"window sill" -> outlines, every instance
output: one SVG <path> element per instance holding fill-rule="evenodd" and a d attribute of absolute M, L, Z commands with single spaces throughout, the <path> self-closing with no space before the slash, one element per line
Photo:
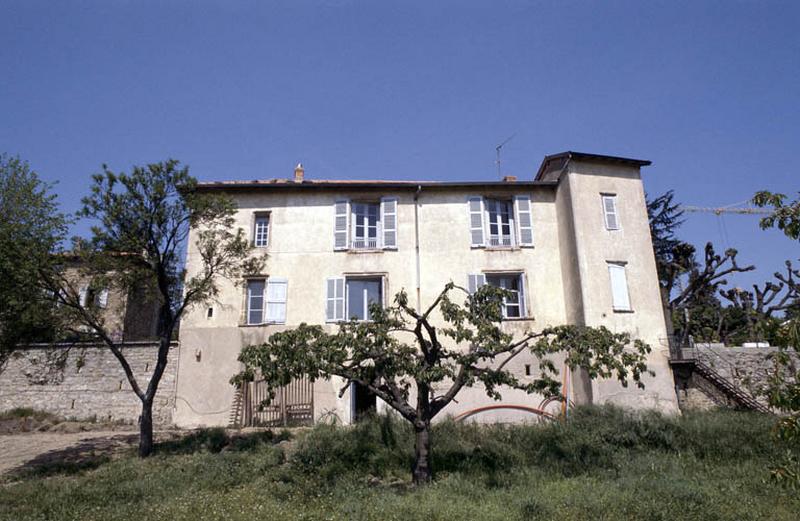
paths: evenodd
<path fill-rule="evenodd" d="M 353 249 L 343 250 L 348 253 L 355 254 L 362 254 L 379 253 L 383 253 L 385 250 L 381 248 L 366 248 L 362 249 Z"/>
<path fill-rule="evenodd" d="M 512 317 L 510 318 L 504 318 L 503 317 L 502 322 L 520 322 L 533 321 L 536 319 L 533 317 Z"/>
<path fill-rule="evenodd" d="M 238 324 L 238 327 L 247 328 L 253 328 L 270 326 L 277 325 L 285 325 L 285 323 L 273 322 L 263 322 L 265 323 L 254 324 L 250 324 L 242 323 Z"/>
<path fill-rule="evenodd" d="M 473 250 L 498 251 L 519 251 L 525 249 L 532 249 L 535 247 L 532 245 L 527 245 L 523 246 L 517 245 L 515 246 L 471 246 L 472 251 Z"/>
<path fill-rule="evenodd" d="M 634 312 L 634 310 L 630 309 L 615 309 L 614 308 L 613 313 L 618 314 L 633 314 Z"/>

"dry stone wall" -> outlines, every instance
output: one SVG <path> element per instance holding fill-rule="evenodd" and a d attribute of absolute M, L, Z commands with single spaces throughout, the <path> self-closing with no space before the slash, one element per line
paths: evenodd
<path fill-rule="evenodd" d="M 768 405 L 763 392 L 769 377 L 775 370 L 774 362 L 769 356 L 779 350 L 775 347 L 728 347 L 722 344 L 696 344 L 697 359 L 703 362 L 729 381 L 756 397 L 763 405 Z M 684 385 L 677 388 L 681 408 L 706 409 L 717 406 L 734 406 L 735 404 L 710 382 L 695 372 Z"/>
<path fill-rule="evenodd" d="M 0 372 L 0 411 L 21 407 L 28 407 L 53 413 L 66 418 L 103 420 L 137 423 L 141 409 L 141 402 L 133 392 L 118 360 L 105 346 L 91 344 L 70 345 L 39 345 L 22 347 L 12 355 Z M 174 402 L 178 351 L 176 343 L 171 349 L 168 364 L 163 375 L 154 403 L 154 422 L 158 425 L 171 425 Z M 157 357 L 158 345 L 152 342 L 133 342 L 124 345 L 123 351 L 137 379 L 143 387 L 149 382 Z"/>

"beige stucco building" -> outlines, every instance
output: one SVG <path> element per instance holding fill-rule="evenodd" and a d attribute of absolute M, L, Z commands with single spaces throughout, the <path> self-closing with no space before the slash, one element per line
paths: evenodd
<path fill-rule="evenodd" d="M 502 285 L 517 294 L 506 302 L 504 327 L 515 333 L 561 324 L 603 325 L 616 332 L 627 332 L 653 346 L 648 364 L 657 376 L 645 379 L 646 389 L 624 388 L 614 380 L 588 382 L 575 373 L 569 394 L 576 403 L 609 402 L 676 413 L 677 403 L 668 357 L 665 328 L 640 171 L 649 161 L 569 152 L 546 157 L 534 179 L 473 182 L 326 181 L 304 179 L 301 167 L 293 178 L 262 181 L 201 183 L 201 190 L 226 192 L 238 203 L 237 224 L 249 232 L 258 251 L 268 255 L 263 275 L 237 284 L 223 279 L 218 299 L 206 307 L 191 309 L 181 324 L 174 421 L 178 426 L 228 425 L 238 398 L 229 378 L 241 369 L 237 357 L 243 346 L 265 340 L 272 333 L 304 322 L 334 328 L 336 321 L 348 317 L 366 318 L 365 304 L 375 299 L 386 303 L 401 289 L 406 289 L 412 303 L 423 306 L 430 303 L 449 280 L 472 289 L 483 283 Z M 352 388 L 339 397 L 344 381 L 317 381 L 313 387 L 313 418 L 335 417 L 346 423 L 371 402 Z M 478 388 L 465 390 L 444 412 L 455 415 L 494 403 Z M 509 391 L 503 394 L 503 404 L 539 406 L 543 397 Z M 521 354 L 511 367 L 523 378 L 536 376 L 536 361 Z M 190 276 L 200 267 L 191 237 L 186 266 Z M 480 420 L 506 419 L 515 413 L 501 411 L 479 415 Z"/>

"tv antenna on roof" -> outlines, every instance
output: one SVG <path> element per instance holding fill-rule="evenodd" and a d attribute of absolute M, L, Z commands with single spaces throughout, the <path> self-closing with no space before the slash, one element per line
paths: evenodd
<path fill-rule="evenodd" d="M 502 177 L 501 168 L 501 162 L 500 155 L 502 147 L 509 142 L 515 137 L 516 133 L 514 133 L 503 142 L 496 146 L 496 164 L 499 177 Z"/>

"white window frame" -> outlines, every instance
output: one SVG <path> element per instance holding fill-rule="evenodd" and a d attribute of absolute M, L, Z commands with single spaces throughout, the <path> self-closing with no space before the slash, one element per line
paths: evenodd
<path fill-rule="evenodd" d="M 614 312 L 632 312 L 629 287 L 627 279 L 627 263 L 616 261 L 607 261 L 609 277 L 609 285 L 611 296 L 612 308 Z"/>
<path fill-rule="evenodd" d="M 350 204 L 350 248 L 354 250 L 368 250 L 381 249 L 382 245 L 382 232 L 381 205 L 379 201 L 352 201 Z M 364 220 L 362 238 L 357 233 L 359 216 L 363 216 Z M 370 212 L 374 208 L 376 218 L 375 226 L 370 226 L 368 223 Z M 374 242 L 369 239 L 369 230 L 374 227 L 375 233 Z M 363 215 L 360 211 L 363 210 Z"/>
<path fill-rule="evenodd" d="M 350 320 L 351 318 L 349 307 L 349 281 L 364 280 L 378 280 L 380 284 L 380 305 L 385 308 L 385 277 L 381 275 L 361 275 L 357 276 L 352 276 L 344 277 L 344 302 L 345 320 Z M 364 292 L 363 297 L 363 303 L 365 314 L 366 316 L 369 312 L 369 304 L 367 292 Z M 371 318 L 366 318 L 364 319 L 358 319 L 357 322 L 370 322 Z"/>
<path fill-rule="evenodd" d="M 516 246 L 515 228 L 516 230 L 514 200 L 513 199 L 491 198 L 484 198 L 483 202 L 485 223 L 484 232 L 485 236 L 484 240 L 489 248 L 507 248 Z M 491 230 L 493 223 L 493 215 L 494 215 L 499 234 L 496 236 L 491 235 Z M 508 236 L 502 235 L 502 227 L 508 226 Z M 507 215 L 508 219 L 507 224 L 501 221 L 501 215 Z M 500 211 L 500 206 L 504 207 L 505 212 Z"/>
<path fill-rule="evenodd" d="M 485 284 L 491 284 L 490 280 L 494 277 L 502 277 L 506 279 L 514 277 L 517 281 L 518 290 L 514 290 L 506 287 L 501 283 L 499 287 L 508 291 L 517 293 L 517 302 L 509 304 L 506 297 L 503 297 L 502 310 L 503 318 L 512 320 L 517 319 L 523 319 L 528 317 L 525 302 L 526 291 L 525 286 L 526 278 L 523 271 L 509 271 L 507 272 L 493 272 L 485 273 Z M 508 305 L 519 307 L 519 316 L 509 316 L 507 310 Z"/>
<path fill-rule="evenodd" d="M 255 212 L 253 219 L 253 237 L 252 242 L 254 247 L 261 248 L 265 248 L 269 246 L 270 236 L 271 212 Z M 265 220 L 265 226 L 260 227 L 261 222 Z"/>
<path fill-rule="evenodd" d="M 246 279 L 245 296 L 246 299 L 245 304 L 245 324 L 250 325 L 260 325 L 264 323 L 266 297 L 267 279 L 266 277 L 254 277 Z M 263 283 L 263 288 L 261 296 L 261 305 L 260 312 L 261 319 L 258 321 L 251 321 L 251 311 L 253 311 L 251 304 L 253 296 L 250 285 L 255 282 L 259 282 Z"/>
<path fill-rule="evenodd" d="M 609 231 L 616 231 L 621 230 L 621 227 L 619 213 L 617 202 L 617 195 L 612 193 L 601 193 L 601 206 L 604 219 L 605 229 Z M 613 209 L 612 211 L 608 211 L 607 205 L 607 201 L 609 201 Z M 608 218 L 613 215 L 613 225 Z"/>

